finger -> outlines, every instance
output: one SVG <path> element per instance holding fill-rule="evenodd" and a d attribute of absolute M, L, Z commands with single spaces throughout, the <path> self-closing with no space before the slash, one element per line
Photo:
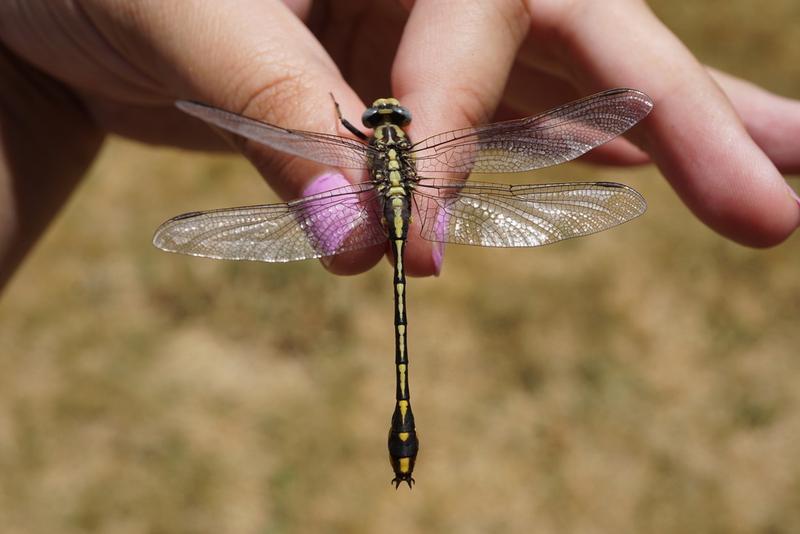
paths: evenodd
<path fill-rule="evenodd" d="M 341 129 L 329 93 L 334 93 L 346 115 L 359 117 L 364 106 L 341 77 L 335 65 L 299 19 L 278 1 L 246 0 L 233 9 L 222 2 L 160 3 L 158 16 L 144 12 L 139 23 L 146 27 L 149 43 L 160 63 L 155 66 L 156 73 L 175 91 L 177 97 L 196 100 L 277 125 L 295 129 L 352 136 Z M 283 199 L 299 198 L 316 179 L 320 185 L 333 183 L 327 178 L 337 171 L 267 148 L 258 143 L 225 134 L 256 166 Z M 329 270 L 341 274 L 361 272 L 374 265 L 382 257 L 383 247 L 374 247 L 331 258 L 325 264 Z M 362 181 L 366 176 L 359 172 L 347 172 L 349 182 Z"/>
<path fill-rule="evenodd" d="M 796 148 L 796 139 L 800 138 L 800 102 L 773 94 L 751 83 L 731 75 L 706 66 L 707 70 L 723 90 L 744 123 L 748 133 L 782 173 L 793 174 L 800 173 L 800 152 Z M 580 94 L 565 80 L 531 66 L 537 63 L 531 56 L 534 52 L 527 46 L 527 50 L 516 64 L 509 78 L 501 107 L 494 119 L 505 120 L 534 114 L 578 98 Z M 595 148 L 582 159 L 595 163 L 614 165 L 635 165 L 649 162 L 649 156 L 631 144 L 619 139 Z"/>
<path fill-rule="evenodd" d="M 501 98 L 506 79 L 513 64 L 515 54 L 526 33 L 529 16 L 522 3 L 515 0 L 444 2 L 440 0 L 418 0 L 412 7 L 393 67 L 392 80 L 394 93 L 415 116 L 409 131 L 413 139 L 420 140 L 432 134 L 484 122 L 492 115 Z M 405 264 L 408 274 L 423 276 L 437 273 L 441 267 L 441 248 L 420 239 L 417 231 L 411 231 Z"/>
<path fill-rule="evenodd" d="M 767 155 L 782 173 L 795 174 L 800 173 L 800 150 L 797 143 L 800 138 L 800 102 L 773 94 L 749 82 L 712 68 L 706 68 L 729 98 L 752 138 Z"/>
<path fill-rule="evenodd" d="M 81 93 L 82 99 L 85 107 L 100 130 L 151 144 L 173 146 L 192 150 L 215 151 L 232 151 L 234 147 L 209 128 L 198 128 L 196 120 L 176 108 L 172 103 L 154 106 L 121 104 L 98 96 Z"/>
<path fill-rule="evenodd" d="M 585 95 L 581 95 L 573 85 L 561 78 L 529 66 L 523 62 L 517 61 L 510 74 L 504 93 L 503 99 L 493 120 L 506 120 L 539 114 Z M 641 165 L 652 161 L 646 153 L 623 137 L 618 137 L 592 150 L 580 158 L 582 161 L 605 165 Z"/>
<path fill-rule="evenodd" d="M 597 165 L 614 166 L 638 166 L 652 163 L 650 156 L 644 151 L 629 141 L 622 137 L 618 137 L 592 150 L 579 158 L 579 161 L 590 163 Z"/>
<path fill-rule="evenodd" d="M 655 101 L 654 111 L 643 123 L 647 129 L 641 141 L 681 198 L 700 219 L 721 234 L 750 246 L 769 246 L 783 241 L 800 224 L 800 207 L 792 197 L 782 176 L 748 134 L 725 96 L 699 63 L 640 1 L 617 0 L 602 3 L 592 2 L 569 3 L 574 7 L 566 16 L 556 10 L 554 18 L 535 20 L 532 26 L 534 38 L 556 37 L 578 85 L 592 88 L 622 86 L 636 87 L 648 93 Z"/>
<path fill-rule="evenodd" d="M 631 142 L 620 136 L 597 147 L 580 157 L 579 161 L 600 165 L 627 166 L 643 165 L 651 162 L 649 155 Z M 528 116 L 534 116 L 536 112 L 518 110 L 501 102 L 493 118 L 493 121 L 503 121 Z M 536 106 L 537 110 L 541 108 Z"/>
<path fill-rule="evenodd" d="M 0 133 L 0 237 L 0 291 L 4 285 L 65 203 L 91 164 L 101 147 L 104 135 L 90 119 L 69 90 L 21 60 L 0 43 Z"/>

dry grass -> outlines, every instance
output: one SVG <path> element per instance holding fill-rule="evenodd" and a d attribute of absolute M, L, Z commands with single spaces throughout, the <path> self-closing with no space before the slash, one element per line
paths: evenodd
<path fill-rule="evenodd" d="M 4 295 L 0 315 L 0 526 L 3 533 L 261 533 L 352 532 L 787 533 L 800 531 L 800 399 L 798 238 L 769 251 L 752 251 L 722 240 L 692 218 L 652 168 L 621 172 L 571 165 L 536 174 L 535 179 L 617 179 L 642 190 L 652 206 L 645 218 L 611 232 L 534 251 L 498 251 L 450 247 L 441 279 L 412 280 L 410 291 L 412 383 L 422 447 L 415 490 L 392 490 L 385 446 L 393 389 L 390 276 L 386 263 L 358 278 L 334 278 L 314 262 L 278 266 L 216 262 L 159 253 L 149 245 L 152 230 L 165 218 L 185 210 L 258 202 L 272 196 L 242 161 L 155 150 L 116 141 L 110 143 L 82 189 Z M 800 12 L 795 1 L 760 1 L 756 18 L 744 0 L 670 4 L 661 0 L 656 8 L 704 58 L 790 95 L 800 96 L 797 69 Z"/>

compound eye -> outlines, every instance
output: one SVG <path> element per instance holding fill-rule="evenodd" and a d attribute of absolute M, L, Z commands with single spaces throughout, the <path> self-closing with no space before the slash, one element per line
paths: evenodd
<path fill-rule="evenodd" d="M 371 108 L 366 109 L 362 115 L 362 123 L 365 127 L 370 128 L 374 128 L 380 124 L 381 120 L 380 115 L 377 109 L 373 107 L 369 107 Z"/>
<path fill-rule="evenodd" d="M 392 115 L 391 122 L 401 127 L 406 126 L 411 122 L 411 114 L 407 109 L 400 107 L 393 109 Z"/>

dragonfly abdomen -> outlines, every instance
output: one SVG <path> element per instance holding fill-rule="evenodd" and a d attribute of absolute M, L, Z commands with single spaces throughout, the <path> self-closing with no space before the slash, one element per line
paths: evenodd
<path fill-rule="evenodd" d="M 387 203 L 387 225 L 389 229 L 395 263 L 393 283 L 395 308 L 394 319 L 395 330 L 396 402 L 389 433 L 388 442 L 390 461 L 396 477 L 392 481 L 397 488 L 404 481 L 411 487 L 414 481 L 412 475 L 419 446 L 412 409 L 410 403 L 410 395 L 408 375 L 408 347 L 407 342 L 406 285 L 403 260 L 409 221 L 409 203 L 408 196 L 391 197 Z"/>

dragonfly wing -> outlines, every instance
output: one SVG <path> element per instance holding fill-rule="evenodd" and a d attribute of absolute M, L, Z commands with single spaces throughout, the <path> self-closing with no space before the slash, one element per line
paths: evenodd
<path fill-rule="evenodd" d="M 638 217 L 646 211 L 646 203 L 643 197 L 633 189 L 622 184 L 606 182 L 548 184 L 518 186 L 439 179 L 423 179 L 416 187 L 422 225 L 421 234 L 426 240 L 492 247 L 535 247 L 602 231 Z"/>
<path fill-rule="evenodd" d="M 630 89 L 612 89 L 570 103 L 537 116 L 447 132 L 430 137 L 415 144 L 412 150 L 416 157 L 417 170 L 421 172 L 477 173 L 521 172 L 570 161 L 626 131 L 649 113 L 654 105 L 645 93 Z"/>
<path fill-rule="evenodd" d="M 368 157 L 374 150 L 365 144 L 350 138 L 327 134 L 286 129 L 207 105 L 188 101 L 177 101 L 176 106 L 182 111 L 215 126 L 289 154 L 335 167 L 363 169 L 368 168 Z"/>
<path fill-rule="evenodd" d="M 166 251 L 218 259 L 247 260 L 270 262 L 286 262 L 328 256 L 376 245 L 386 241 L 386 235 L 380 222 L 378 196 L 371 182 L 343 187 L 288 203 L 241 207 L 183 214 L 167 221 L 156 232 L 153 239 L 154 246 Z"/>

